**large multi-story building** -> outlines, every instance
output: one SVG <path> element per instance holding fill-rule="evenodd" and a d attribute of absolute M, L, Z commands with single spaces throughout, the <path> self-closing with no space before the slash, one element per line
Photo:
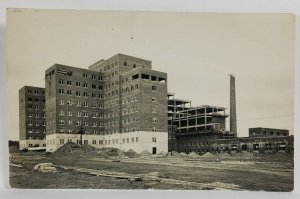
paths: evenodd
<path fill-rule="evenodd" d="M 46 133 L 46 128 L 45 117 L 46 119 L 45 110 L 45 89 L 36 87 L 28 86 L 23 86 L 19 91 L 19 141 L 20 139 L 19 146 L 20 150 L 21 150 L 33 147 L 46 147 L 45 139 Z"/>
<path fill-rule="evenodd" d="M 162 151 L 167 151 L 167 141 L 168 137 L 167 120 L 167 74 L 157 71 L 152 70 L 151 62 L 146 60 L 141 59 L 121 54 L 118 54 L 106 60 L 101 60 L 90 66 L 88 70 L 56 64 L 46 70 L 46 102 L 47 124 L 47 151 L 54 151 L 68 141 L 80 143 L 78 132 L 82 126 L 86 134 L 83 136 L 84 143 L 97 147 L 113 147 L 121 149 L 125 151 L 131 149 L 140 152 L 146 150 L 156 153 Z"/>

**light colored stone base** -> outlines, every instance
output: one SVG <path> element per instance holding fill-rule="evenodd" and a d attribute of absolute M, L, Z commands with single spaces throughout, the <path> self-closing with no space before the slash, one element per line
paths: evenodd
<path fill-rule="evenodd" d="M 46 140 L 20 140 L 19 145 L 19 149 L 22 150 L 26 148 L 26 149 L 38 146 L 39 147 L 47 147 L 45 146 L 46 144 Z"/>
<path fill-rule="evenodd" d="M 145 150 L 149 151 L 151 154 L 156 147 L 156 153 L 164 152 L 168 151 L 168 132 L 157 132 L 135 131 L 137 132 L 119 133 L 108 135 L 83 135 L 82 139 L 84 143 L 88 144 L 97 148 L 109 147 L 113 147 L 125 151 L 131 149 L 139 153 Z M 62 134 L 56 133 L 58 134 L 52 134 L 46 135 L 46 152 L 53 152 L 69 141 L 69 142 L 73 142 L 79 144 L 80 142 L 80 135 L 74 134 Z"/>

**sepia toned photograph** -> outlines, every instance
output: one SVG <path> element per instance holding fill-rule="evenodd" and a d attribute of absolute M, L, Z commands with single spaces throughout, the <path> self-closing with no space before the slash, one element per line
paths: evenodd
<path fill-rule="evenodd" d="M 250 14 L 182 12 L 56 10 L 9 8 L 7 12 L 7 27 L 6 32 L 8 84 L 9 175 L 11 188 L 22 189 L 99 189 L 211 190 L 289 192 L 294 190 L 294 110 L 295 76 L 295 14 L 270 14 L 256 13 Z"/>

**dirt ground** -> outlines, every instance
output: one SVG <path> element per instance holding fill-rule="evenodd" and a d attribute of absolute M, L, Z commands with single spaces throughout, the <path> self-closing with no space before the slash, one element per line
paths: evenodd
<path fill-rule="evenodd" d="M 99 157 L 85 157 L 85 156 L 74 158 L 65 156 L 63 157 L 52 157 L 43 152 L 28 152 L 24 153 L 18 152 L 11 152 L 11 157 L 10 176 L 10 184 L 12 188 L 28 188 L 32 189 L 49 188 L 54 188 L 61 189 L 65 188 L 108 189 L 193 189 L 218 189 L 219 183 L 221 188 L 238 190 L 269 191 L 293 191 L 293 166 L 292 162 L 288 163 L 268 162 L 253 162 L 223 161 L 215 162 L 202 160 L 188 161 L 181 158 L 165 158 L 161 159 L 155 158 L 126 158 L 116 161 Z M 34 164 L 50 162 L 56 165 L 62 165 L 66 167 L 70 167 L 90 169 L 94 171 L 98 171 L 121 172 L 127 175 L 146 175 L 151 172 L 158 172 L 163 174 L 165 180 L 140 180 L 134 181 L 120 178 L 91 175 L 90 173 L 81 172 L 73 170 L 68 170 L 57 167 L 57 173 L 42 173 L 33 170 Z M 212 186 L 202 186 L 206 184 Z"/>

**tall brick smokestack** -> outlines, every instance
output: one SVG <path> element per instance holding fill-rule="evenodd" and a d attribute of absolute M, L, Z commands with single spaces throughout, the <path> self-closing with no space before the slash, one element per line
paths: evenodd
<path fill-rule="evenodd" d="M 236 101 L 235 84 L 235 76 L 232 74 L 230 74 L 230 132 L 234 133 L 236 138 L 237 134 L 237 127 L 236 110 Z"/>

